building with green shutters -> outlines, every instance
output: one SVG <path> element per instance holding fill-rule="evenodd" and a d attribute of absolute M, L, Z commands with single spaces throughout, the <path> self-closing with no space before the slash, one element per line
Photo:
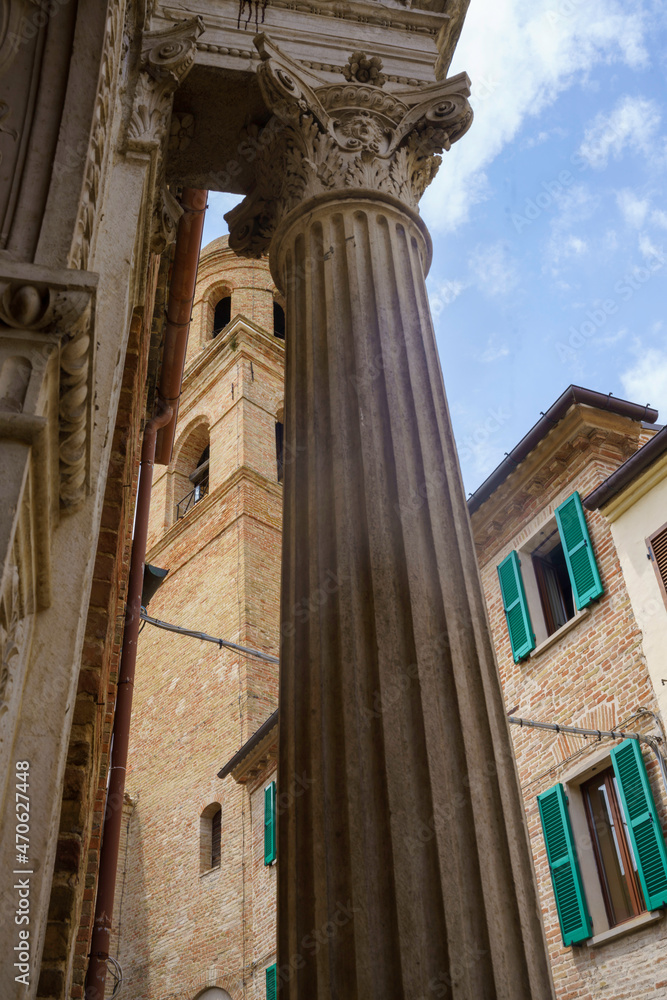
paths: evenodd
<path fill-rule="evenodd" d="M 648 997 L 667 997 L 667 848 L 667 774 L 664 733 L 659 703 L 660 684 L 656 650 L 667 647 L 667 514 L 660 518 L 660 503 L 645 498 L 652 490 L 667 488 L 667 440 L 656 424 L 657 410 L 571 385 L 468 500 L 478 557 L 522 789 L 557 997 L 573 1000 L 643 1000 Z M 635 501 L 652 514 L 641 520 L 626 513 Z M 622 531 L 607 509 L 626 512 Z M 650 634 L 653 668 L 648 667 L 645 643 Z"/>

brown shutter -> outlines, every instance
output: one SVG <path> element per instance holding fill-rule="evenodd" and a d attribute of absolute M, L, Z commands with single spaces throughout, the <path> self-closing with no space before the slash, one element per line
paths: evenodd
<path fill-rule="evenodd" d="M 649 555 L 653 565 L 666 606 L 667 604 L 667 523 L 646 539 Z"/>

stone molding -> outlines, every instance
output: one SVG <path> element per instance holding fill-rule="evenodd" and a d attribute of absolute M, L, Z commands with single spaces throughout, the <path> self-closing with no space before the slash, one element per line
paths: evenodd
<path fill-rule="evenodd" d="M 71 512 L 79 508 L 85 499 L 90 467 L 90 449 L 92 430 L 92 413 L 94 345 L 91 329 L 97 275 L 56 272 L 30 265 L 12 266 L 5 262 L 0 268 L 0 321 L 11 330 L 44 336 L 43 350 L 45 358 L 57 350 L 59 355 L 57 398 L 59 444 L 58 449 L 59 482 L 53 493 L 59 496 L 62 512 Z M 35 377 L 45 377 L 32 367 L 32 354 L 40 339 L 17 337 L 13 353 L 20 353 L 21 344 Z M 16 418 L 20 421 L 36 415 L 19 413 Z"/>
<path fill-rule="evenodd" d="M 360 82 L 371 67 L 377 72 L 375 79 L 383 81 L 380 61 L 359 52 L 353 53 L 345 70 L 350 79 L 333 85 L 297 64 L 261 34 L 254 39 L 262 60 L 257 72 L 262 95 L 274 115 L 263 130 L 250 127 L 249 134 L 259 145 L 256 169 L 256 185 L 252 193 L 226 216 L 230 226 L 229 246 L 243 256 L 258 257 L 267 252 L 273 235 L 282 219 L 305 201 L 322 194 L 372 191 L 387 193 L 413 210 L 442 162 L 439 154 L 468 131 L 473 117 L 467 98 L 470 92 L 466 73 L 422 88 L 393 92 L 384 91 L 380 83 Z"/>

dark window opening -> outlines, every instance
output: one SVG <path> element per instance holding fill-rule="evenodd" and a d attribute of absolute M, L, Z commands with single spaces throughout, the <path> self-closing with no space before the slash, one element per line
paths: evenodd
<path fill-rule="evenodd" d="M 532 560 L 547 631 L 547 635 L 551 635 L 573 617 L 575 612 L 572 587 L 562 546 L 557 531 L 532 553 Z"/>
<path fill-rule="evenodd" d="M 274 301 L 273 306 L 274 336 L 280 339 L 285 339 L 285 332 L 286 326 L 285 313 L 282 307 L 278 303 Z"/>
<path fill-rule="evenodd" d="M 219 866 L 221 862 L 221 808 L 213 814 L 211 821 L 211 863 L 210 867 L 214 868 Z"/>
<path fill-rule="evenodd" d="M 215 307 L 214 316 L 214 320 L 212 337 L 214 338 L 229 324 L 231 317 L 231 296 L 226 296 L 219 301 Z"/>
<path fill-rule="evenodd" d="M 646 907 L 637 872 L 637 865 L 627 833 L 627 825 L 620 801 L 614 769 L 610 767 L 582 785 L 582 790 L 597 868 L 610 927 L 615 926 L 645 911 Z"/>
<path fill-rule="evenodd" d="M 277 476 L 278 482 L 283 482 L 284 470 L 284 426 L 282 422 L 276 422 L 275 427 L 276 452 L 277 468 Z"/>

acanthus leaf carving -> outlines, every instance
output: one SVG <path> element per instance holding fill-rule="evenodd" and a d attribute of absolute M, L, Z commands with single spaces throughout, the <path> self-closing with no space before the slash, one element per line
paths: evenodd
<path fill-rule="evenodd" d="M 361 53 L 353 53 L 348 63 L 345 83 L 331 84 L 287 57 L 263 33 L 254 40 L 262 60 L 258 72 L 259 85 L 273 116 L 260 135 L 254 188 L 244 201 L 226 216 L 230 227 L 230 247 L 243 256 L 260 256 L 268 251 L 273 234 L 284 217 L 306 199 L 332 191 L 354 189 L 388 193 L 416 211 L 419 200 L 441 164 L 441 153 L 466 132 L 473 119 L 468 99 L 470 82 L 465 74 L 418 89 L 389 92 L 382 89 L 381 65 Z"/>

